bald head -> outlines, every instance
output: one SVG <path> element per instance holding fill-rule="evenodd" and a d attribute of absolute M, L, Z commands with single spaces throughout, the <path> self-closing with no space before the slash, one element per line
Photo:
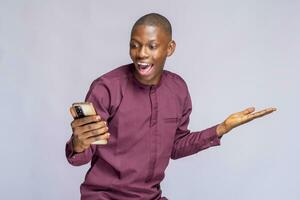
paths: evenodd
<path fill-rule="evenodd" d="M 135 23 L 131 31 L 131 35 L 132 33 L 136 27 L 141 25 L 148 26 L 153 26 L 161 28 L 171 39 L 172 37 L 172 28 L 170 23 L 168 19 L 165 17 L 159 14 L 155 13 L 152 13 L 145 15 L 138 19 Z"/>

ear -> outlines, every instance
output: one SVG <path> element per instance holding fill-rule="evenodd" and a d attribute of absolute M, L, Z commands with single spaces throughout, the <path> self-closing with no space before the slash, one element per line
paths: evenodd
<path fill-rule="evenodd" d="M 167 55 L 168 57 L 172 55 L 175 50 L 176 46 L 176 44 L 174 40 L 171 40 L 168 45 Z"/>

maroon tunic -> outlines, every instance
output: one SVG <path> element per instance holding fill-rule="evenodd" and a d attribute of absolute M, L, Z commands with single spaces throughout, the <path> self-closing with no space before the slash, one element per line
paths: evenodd
<path fill-rule="evenodd" d="M 127 200 L 131 199 L 142 200 L 155 200 L 162 199 L 161 194 L 160 184 L 164 177 L 164 173 L 170 159 L 176 159 L 194 154 L 202 150 L 212 146 L 220 145 L 220 140 L 217 136 L 216 131 L 216 125 L 200 132 L 191 132 L 188 130 L 189 118 L 192 108 L 191 101 L 187 86 L 183 79 L 178 75 L 168 71 L 164 70 L 159 84 L 151 86 L 142 84 L 134 77 L 133 73 L 134 67 L 132 63 L 118 68 L 100 77 L 93 82 L 86 97 L 86 101 L 92 102 L 97 112 L 102 118 L 108 122 L 109 131 L 111 135 L 107 145 L 93 145 L 88 149 L 81 153 L 75 153 L 69 140 L 66 147 L 66 155 L 70 164 L 77 166 L 85 164 L 91 161 L 91 166 L 81 186 L 81 199 L 88 200 L 104 200 L 108 199 Z"/>

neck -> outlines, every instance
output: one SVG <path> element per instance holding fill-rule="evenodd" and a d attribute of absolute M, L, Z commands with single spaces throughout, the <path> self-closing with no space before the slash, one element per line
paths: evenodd
<path fill-rule="evenodd" d="M 158 85 L 161 79 L 162 74 L 156 75 L 158 76 L 151 78 L 153 79 L 147 80 L 146 80 L 139 76 L 139 75 L 136 71 L 135 69 L 134 72 L 135 73 L 133 73 L 136 79 L 141 83 L 145 85 Z"/>

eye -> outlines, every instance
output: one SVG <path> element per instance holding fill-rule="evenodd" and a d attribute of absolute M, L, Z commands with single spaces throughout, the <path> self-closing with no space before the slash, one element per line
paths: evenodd
<path fill-rule="evenodd" d="M 150 44 L 149 47 L 151 50 L 155 50 L 157 47 L 157 45 L 155 44 Z"/>
<path fill-rule="evenodd" d="M 140 46 L 136 43 L 130 43 L 130 48 L 134 49 L 139 47 Z"/>

